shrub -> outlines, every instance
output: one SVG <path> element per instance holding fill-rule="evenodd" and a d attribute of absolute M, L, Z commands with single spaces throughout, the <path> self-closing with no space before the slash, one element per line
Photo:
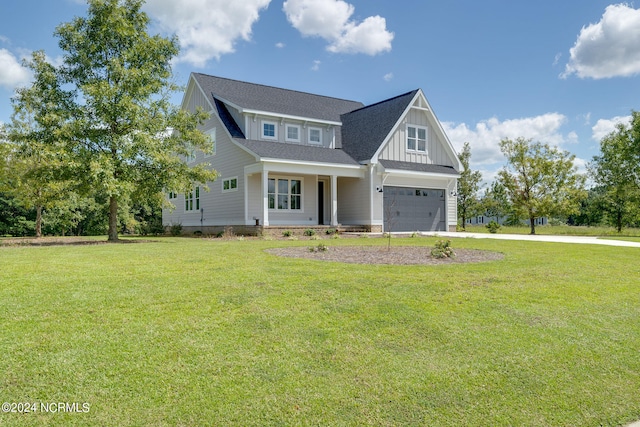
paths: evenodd
<path fill-rule="evenodd" d="M 307 236 L 314 236 L 316 233 L 316 231 L 312 229 L 307 229 L 304 231 L 304 235 Z"/>
<path fill-rule="evenodd" d="M 324 243 L 321 243 L 316 246 L 312 246 L 308 248 L 310 252 L 325 252 L 329 249 L 328 248 Z"/>
<path fill-rule="evenodd" d="M 339 230 L 334 228 L 330 228 L 325 231 L 325 233 L 328 235 L 335 235 L 339 234 Z"/>
<path fill-rule="evenodd" d="M 456 255 L 451 246 L 451 240 L 439 240 L 435 242 L 435 246 L 431 251 L 431 255 L 435 258 L 441 259 L 446 258 L 452 258 L 456 256 Z"/>
<path fill-rule="evenodd" d="M 498 230 L 502 227 L 496 221 L 492 220 L 485 226 L 488 230 L 489 232 L 494 234 L 498 232 Z"/>
<path fill-rule="evenodd" d="M 182 226 L 179 222 L 178 224 L 171 224 L 171 225 L 169 229 L 171 235 L 174 236 L 178 236 L 182 234 Z"/>
<path fill-rule="evenodd" d="M 285 237 L 291 237 L 293 234 L 294 233 L 290 230 L 286 230 L 282 232 L 284 238 Z"/>

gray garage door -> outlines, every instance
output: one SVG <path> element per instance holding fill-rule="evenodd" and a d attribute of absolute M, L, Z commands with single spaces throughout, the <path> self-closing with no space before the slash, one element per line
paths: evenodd
<path fill-rule="evenodd" d="M 445 231 L 446 224 L 445 201 L 445 190 L 437 189 L 402 187 L 391 187 L 385 186 L 383 191 L 384 207 L 384 230 L 399 231 Z"/>

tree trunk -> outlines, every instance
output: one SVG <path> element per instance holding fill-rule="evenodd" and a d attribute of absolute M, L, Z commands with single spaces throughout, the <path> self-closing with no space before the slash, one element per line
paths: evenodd
<path fill-rule="evenodd" d="M 108 241 L 114 242 L 119 240 L 118 237 L 118 204 L 116 196 L 111 196 L 109 200 L 109 220 L 108 237 Z"/>
<path fill-rule="evenodd" d="M 36 219 L 35 228 L 36 238 L 38 238 L 42 237 L 42 206 L 37 206 L 36 209 Z"/>
<path fill-rule="evenodd" d="M 530 233 L 531 235 L 535 235 L 535 217 L 532 216 L 528 219 L 530 219 Z"/>

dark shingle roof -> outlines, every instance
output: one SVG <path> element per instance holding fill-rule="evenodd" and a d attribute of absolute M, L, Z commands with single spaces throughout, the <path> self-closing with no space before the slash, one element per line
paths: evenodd
<path fill-rule="evenodd" d="M 349 165 L 360 165 L 341 149 L 331 149 L 319 147 L 278 142 L 259 141 L 235 138 L 235 141 L 260 157 L 265 158 L 281 159 L 297 161 L 306 161 L 322 163 L 333 163 Z"/>
<path fill-rule="evenodd" d="M 197 73 L 192 74 L 207 96 L 218 98 L 232 103 L 244 109 L 254 110 L 319 120 L 339 122 L 341 114 L 361 108 L 363 104 L 359 102 L 340 99 L 290 90 L 218 77 Z"/>
<path fill-rule="evenodd" d="M 388 160 L 380 160 L 380 164 L 384 167 L 388 169 L 394 169 L 410 171 L 444 174 L 458 175 L 459 174 L 454 167 L 450 166 L 437 165 L 433 164 L 425 164 L 405 162 Z"/>
<path fill-rule="evenodd" d="M 220 119 L 225 126 L 228 130 L 232 137 L 237 138 L 245 138 L 244 134 L 231 115 L 228 110 L 225 104 L 217 99 L 214 99 L 215 105 Z"/>
<path fill-rule="evenodd" d="M 342 149 L 359 162 L 370 160 L 389 134 L 418 91 L 414 90 L 405 94 L 341 115 L 342 124 Z"/>

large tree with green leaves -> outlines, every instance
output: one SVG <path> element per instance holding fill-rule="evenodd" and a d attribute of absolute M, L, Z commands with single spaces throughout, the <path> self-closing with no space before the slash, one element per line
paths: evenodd
<path fill-rule="evenodd" d="M 462 229 L 465 230 L 467 218 L 479 214 L 482 208 L 477 194 L 480 188 L 480 183 L 482 179 L 481 172 L 471 170 L 470 165 L 471 151 L 469 142 L 465 142 L 462 151 L 458 156 L 463 166 L 463 169 L 457 183 L 457 205 L 458 215 L 462 223 Z"/>
<path fill-rule="evenodd" d="M 505 187 L 498 181 L 494 181 L 488 189 L 487 188 L 481 202 L 485 214 L 489 217 L 495 218 L 495 222 L 500 222 L 500 218 L 505 216 L 510 213 L 512 209 L 508 197 Z"/>
<path fill-rule="evenodd" d="M 625 224 L 637 220 L 640 215 L 640 113 L 633 111 L 630 124 L 618 124 L 615 131 L 603 138 L 600 143 L 600 154 L 594 157 L 589 166 L 590 173 L 596 183 L 601 188 L 599 206 L 605 214 L 606 221 L 620 232 Z"/>
<path fill-rule="evenodd" d="M 33 52 L 32 60 L 24 62 L 34 72 L 34 81 L 30 86 L 17 89 L 12 101 L 14 111 L 11 123 L 7 126 L 9 138 L 12 144 L 12 155 L 10 161 L 10 172 L 7 179 L 9 185 L 4 190 L 14 197 L 26 208 L 36 210 L 35 233 L 37 238 L 42 235 L 42 224 L 43 210 L 57 204 L 61 205 L 67 202 L 65 195 L 72 181 L 64 177 L 63 171 L 68 163 L 57 137 L 61 127 L 69 116 L 69 93 L 61 90 L 56 69 L 46 61 L 44 52 Z"/>
<path fill-rule="evenodd" d="M 584 183 L 586 178 L 578 173 L 574 164 L 575 156 L 570 153 L 542 143 L 520 137 L 515 140 L 503 139 L 500 143 L 500 147 L 507 160 L 505 167 L 499 172 L 498 180 L 505 188 L 516 214 L 529 219 L 531 234 L 535 234 L 535 219 L 547 216 L 566 216 L 579 211 L 580 200 L 585 197 Z"/>
<path fill-rule="evenodd" d="M 65 121 L 60 140 L 73 168 L 72 174 L 78 179 L 84 192 L 104 195 L 109 201 L 109 221 L 108 240 L 118 240 L 118 211 L 132 204 L 136 196 L 157 195 L 163 191 L 186 191 L 197 182 L 206 187 L 206 182 L 216 179 L 216 173 L 205 164 L 190 168 L 180 159 L 194 149 L 211 150 L 209 138 L 197 128 L 208 116 L 204 113 L 191 114 L 170 104 L 170 95 L 179 89 L 172 81 L 171 61 L 179 52 L 177 39 L 148 34 L 149 17 L 141 10 L 143 0 L 89 0 L 88 17 L 79 17 L 56 28 L 59 45 L 64 52 L 63 63 L 58 72 L 61 85 L 73 94 L 69 118 Z"/>

